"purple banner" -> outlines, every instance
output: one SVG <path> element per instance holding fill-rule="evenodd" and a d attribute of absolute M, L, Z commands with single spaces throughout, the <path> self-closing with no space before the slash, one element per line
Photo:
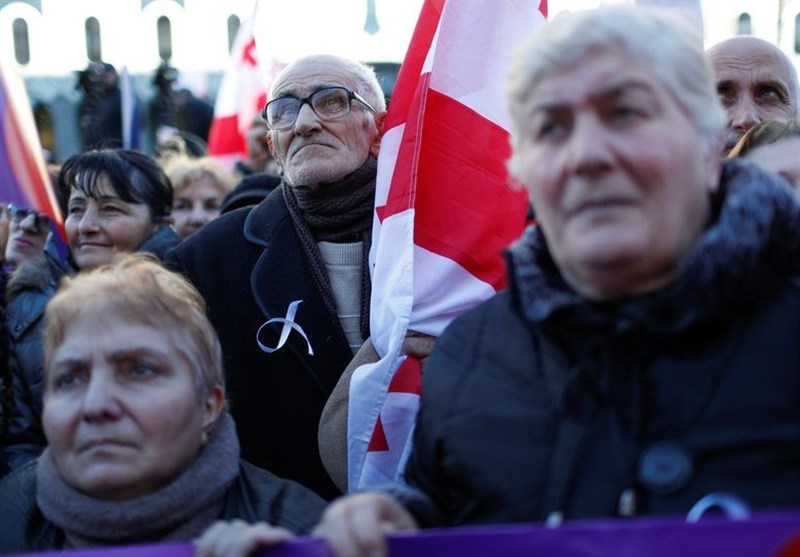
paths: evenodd
<path fill-rule="evenodd" d="M 389 544 L 392 557 L 417 557 L 422 556 L 451 557 L 529 557 L 533 555 L 556 557 L 710 557 L 722 556 L 751 557 L 800 557 L 800 512 L 776 515 L 759 515 L 744 521 L 708 518 L 694 524 L 664 519 L 640 519 L 575 522 L 570 525 L 552 529 L 532 526 L 501 526 L 429 530 L 411 535 L 390 536 Z M 191 557 L 194 553 L 192 544 L 160 544 L 93 550 L 58 552 L 61 557 Z M 278 547 L 258 552 L 257 557 L 334 557 L 322 540 L 313 538 L 297 538 Z M 53 551 L 27 555 L 56 555 Z"/>

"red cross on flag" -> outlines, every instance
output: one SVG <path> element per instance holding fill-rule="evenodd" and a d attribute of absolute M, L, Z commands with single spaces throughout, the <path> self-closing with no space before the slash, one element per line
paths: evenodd
<path fill-rule="evenodd" d="M 509 118 L 503 93 L 510 57 L 520 41 L 546 19 L 546 0 L 496 0 L 490 1 L 426 0 L 391 98 L 378 164 L 375 223 L 370 261 L 373 271 L 371 315 L 372 340 L 381 360 L 358 368 L 351 378 L 348 421 L 348 489 L 362 489 L 398 480 L 407 457 L 420 395 L 420 362 L 401 355 L 401 345 L 407 330 L 438 336 L 455 317 L 484 300 L 506 285 L 501 251 L 523 232 L 527 207 L 527 192 L 510 186 L 505 165 L 510 152 L 508 138 Z"/>
<path fill-rule="evenodd" d="M 259 56 L 254 33 L 256 14 L 255 9 L 253 16 L 242 24 L 237 33 L 231 53 L 231 64 L 223 76 L 215 103 L 213 120 L 209 134 L 208 149 L 210 154 L 226 162 L 230 166 L 247 157 L 246 141 L 245 137 L 253 119 L 259 116 L 267 98 L 267 91 L 271 83 L 272 78 L 283 66 Z"/>

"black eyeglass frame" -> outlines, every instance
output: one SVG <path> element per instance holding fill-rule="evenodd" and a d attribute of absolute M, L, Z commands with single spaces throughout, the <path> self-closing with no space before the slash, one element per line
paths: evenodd
<path fill-rule="evenodd" d="M 29 216 L 33 215 L 34 219 L 34 228 L 37 230 L 42 230 L 42 228 L 49 228 L 51 225 L 51 221 L 50 217 L 35 210 L 31 209 L 26 209 L 17 207 L 10 203 L 6 206 L 6 210 L 9 220 L 19 224 L 25 221 Z"/>
<path fill-rule="evenodd" d="M 334 121 L 342 118 L 348 115 L 352 108 L 352 101 L 355 100 L 367 107 L 373 113 L 378 112 L 361 95 L 345 87 L 337 86 L 332 86 L 319 89 L 304 98 L 300 98 L 290 95 L 279 97 L 268 102 L 264 107 L 261 114 L 270 130 L 279 131 L 283 131 L 292 128 L 295 124 L 303 105 L 308 104 L 314 113 L 323 121 Z M 348 108 L 347 112 L 333 118 L 322 115 L 315 109 L 312 99 L 320 93 L 332 90 L 342 90 L 346 92 L 348 96 Z M 278 127 L 274 127 L 269 123 L 268 110 L 269 106 L 274 103 L 289 99 L 300 101 L 291 124 L 284 126 Z"/>

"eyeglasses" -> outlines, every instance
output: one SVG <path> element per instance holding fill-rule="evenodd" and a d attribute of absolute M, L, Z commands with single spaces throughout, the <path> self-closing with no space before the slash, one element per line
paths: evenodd
<path fill-rule="evenodd" d="M 26 220 L 29 216 L 33 216 L 33 226 L 37 231 L 50 226 L 51 222 L 50 218 L 48 216 L 31 209 L 25 209 L 17 207 L 10 203 L 7 207 L 7 211 L 10 218 L 14 223 L 19 224 Z"/>
<path fill-rule="evenodd" d="M 365 106 L 374 113 L 375 109 L 360 95 L 343 87 L 327 87 L 318 90 L 307 97 L 302 99 L 292 96 L 281 97 L 268 102 L 262 111 L 262 115 L 271 130 L 280 131 L 289 129 L 293 127 L 303 105 L 307 103 L 321 120 L 328 121 L 340 119 L 350 113 L 352 100 L 356 100 Z"/>

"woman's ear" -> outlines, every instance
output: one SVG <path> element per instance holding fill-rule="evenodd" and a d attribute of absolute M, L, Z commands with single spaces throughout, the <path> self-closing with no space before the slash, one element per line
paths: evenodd
<path fill-rule="evenodd" d="M 206 399 L 203 403 L 203 429 L 204 433 L 208 433 L 216 422 L 220 415 L 224 407 L 225 397 L 224 392 L 221 386 L 217 385 L 212 390 Z"/>
<path fill-rule="evenodd" d="M 166 216 L 164 216 L 159 218 L 157 222 L 157 226 L 160 228 L 166 226 L 170 226 L 174 224 L 174 218 L 170 215 Z"/>

